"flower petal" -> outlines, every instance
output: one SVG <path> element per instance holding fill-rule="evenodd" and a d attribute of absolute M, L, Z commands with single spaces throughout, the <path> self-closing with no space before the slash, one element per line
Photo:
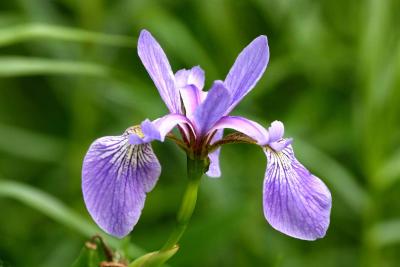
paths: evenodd
<path fill-rule="evenodd" d="M 263 196 L 264 214 L 267 220 L 274 229 L 293 237 L 305 240 L 314 240 L 325 236 L 330 221 L 331 199 L 331 195 L 325 184 L 318 178 L 312 174 L 295 158 L 292 147 L 289 145 L 280 152 L 276 152 L 269 149 L 264 149 L 268 160 L 267 169 L 265 175 Z"/>
<path fill-rule="evenodd" d="M 205 135 L 216 122 L 225 114 L 231 100 L 230 94 L 221 81 L 215 81 L 212 87 L 208 92 L 207 96 L 203 103 L 195 110 L 194 115 L 194 124 L 199 136 Z"/>
<path fill-rule="evenodd" d="M 282 122 L 278 121 L 273 121 L 275 122 L 272 122 L 270 127 L 268 129 L 270 139 L 269 142 L 274 142 L 278 141 L 283 138 L 284 132 L 284 125 Z"/>
<path fill-rule="evenodd" d="M 129 139 L 129 143 L 133 145 L 148 143 L 155 140 L 164 141 L 166 136 L 176 125 L 181 124 L 186 124 L 192 127 L 192 125 L 188 118 L 182 115 L 178 114 L 169 114 L 152 122 L 147 119 L 141 123 L 141 133 L 137 132 L 131 133 Z M 192 131 L 195 130 L 191 127 Z"/>
<path fill-rule="evenodd" d="M 175 84 L 175 77 L 171 69 L 170 63 L 161 47 L 151 34 L 147 30 L 142 30 L 139 37 L 138 44 L 138 54 L 142 62 L 157 88 L 161 96 L 171 113 L 181 113 L 181 106 L 179 91 Z"/>
<path fill-rule="evenodd" d="M 195 86 L 193 85 L 187 85 L 181 88 L 180 87 L 180 92 L 181 96 L 185 109 L 185 114 L 188 118 L 192 118 L 193 114 L 196 109 L 200 104 L 202 100 L 201 99 L 201 93 L 205 93 L 201 91 Z"/>
<path fill-rule="evenodd" d="M 204 70 L 199 67 L 201 66 L 196 66 L 189 70 L 183 69 L 178 71 L 175 75 L 176 83 L 179 88 L 182 88 L 188 85 L 192 85 L 196 86 L 199 90 L 202 90 L 204 86 L 205 77 Z"/>
<path fill-rule="evenodd" d="M 261 77 L 267 66 L 269 59 L 269 50 L 267 36 L 259 36 L 254 40 L 240 53 L 231 69 L 230 70 L 224 82 L 230 92 L 232 97 L 232 101 L 228 111 L 229 113 L 241 100 L 255 85 Z"/>
<path fill-rule="evenodd" d="M 161 171 L 161 167 L 158 160 L 149 144 L 137 145 L 129 145 L 128 140 L 129 132 L 133 132 L 132 128 L 126 131 L 123 135 L 103 137 L 93 142 L 88 151 L 83 162 L 82 173 L 82 187 L 84 200 L 87 208 L 94 221 L 106 232 L 114 236 L 121 238 L 127 235 L 133 228 L 136 224 L 141 214 L 144 204 L 146 193 L 152 190 L 157 181 Z"/>
<path fill-rule="evenodd" d="M 242 117 L 236 116 L 225 116 L 220 119 L 214 126 L 211 131 L 213 130 L 227 128 L 233 129 L 242 133 L 243 133 L 252 138 L 260 145 L 266 145 L 269 140 L 269 136 L 267 130 L 262 126 L 256 122 L 250 120 Z"/>
<path fill-rule="evenodd" d="M 281 140 L 275 142 L 271 142 L 268 144 L 274 151 L 278 152 L 282 150 L 291 144 L 293 140 L 292 138 L 287 138 L 283 139 L 279 139 Z"/>
<path fill-rule="evenodd" d="M 219 159 L 221 147 L 219 147 L 219 148 L 208 155 L 210 162 L 209 168 L 206 174 L 207 176 L 211 177 L 216 178 L 221 176 L 221 172 L 220 168 Z M 217 130 L 211 141 L 211 145 L 212 144 L 219 140 L 223 137 L 223 130 L 221 129 L 222 130 Z"/>

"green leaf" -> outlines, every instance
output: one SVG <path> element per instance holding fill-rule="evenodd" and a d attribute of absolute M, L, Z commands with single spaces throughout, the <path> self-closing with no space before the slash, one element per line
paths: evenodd
<path fill-rule="evenodd" d="M 178 251 L 179 247 L 177 245 L 172 248 L 168 250 L 164 251 L 157 251 L 146 254 L 141 257 L 137 259 L 128 266 L 131 267 L 156 267 L 161 266 L 169 259 Z"/>
<path fill-rule="evenodd" d="M 44 192 L 43 192 L 28 185 L 12 181 L 0 180 L 0 196 L 13 198 L 37 210 L 42 212 L 53 219 L 75 230 L 85 236 L 90 237 L 99 231 L 97 227 L 87 221 L 70 209 L 57 199 Z"/>
<path fill-rule="evenodd" d="M 24 41 L 28 41 L 33 39 L 48 40 L 56 40 L 76 42 L 96 43 L 106 45 L 128 47 L 136 47 L 136 38 L 118 35 L 114 35 L 101 33 L 61 26 L 41 24 L 28 24 L 26 25 L 21 25 L 4 28 L 0 30 L 0 46 L 9 45 Z"/>
<path fill-rule="evenodd" d="M 39 161 L 52 162 L 58 160 L 62 153 L 64 144 L 61 140 L 53 137 L 41 134 L 28 131 L 28 130 L 6 125 L 0 123 L 0 150 L 16 156 L 22 157 L 27 159 L 31 159 Z"/>
<path fill-rule="evenodd" d="M 111 75 L 111 69 L 106 66 L 94 63 L 86 62 L 68 61 L 40 58 L 32 58 L 13 56 L 7 56 L 5 57 L 0 57 L 0 77 L 10 77 L 27 75 L 50 74 L 64 74 L 75 75 L 98 76 L 102 77 Z"/>
<path fill-rule="evenodd" d="M 391 185 L 396 182 L 400 179 L 400 150 L 398 150 L 394 155 L 385 161 L 385 162 L 380 168 L 374 176 L 374 179 L 378 182 L 377 184 L 383 189 L 387 188 Z"/>
<path fill-rule="evenodd" d="M 100 259 L 98 247 L 96 243 L 88 242 L 86 242 L 84 247 L 82 249 L 78 257 L 72 265 L 71 267 L 95 267 L 99 266 L 101 261 Z"/>
<path fill-rule="evenodd" d="M 15 199 L 36 210 L 44 214 L 58 222 L 74 230 L 87 238 L 91 237 L 100 231 L 96 225 L 87 221 L 60 201 L 54 197 L 33 187 L 17 182 L 0 179 L 0 197 L 7 197 Z M 129 243 L 126 249 L 127 254 L 131 257 L 136 257 L 145 253 L 145 251 L 132 243 Z M 114 247 L 118 247 L 122 244 L 120 240 L 107 236 L 106 239 L 107 243 Z"/>
<path fill-rule="evenodd" d="M 399 219 L 395 219 L 388 221 L 379 223 L 372 227 L 370 229 L 367 236 L 368 236 L 369 240 L 368 241 L 373 243 L 380 247 L 382 247 L 395 244 L 400 243 L 400 217 Z"/>

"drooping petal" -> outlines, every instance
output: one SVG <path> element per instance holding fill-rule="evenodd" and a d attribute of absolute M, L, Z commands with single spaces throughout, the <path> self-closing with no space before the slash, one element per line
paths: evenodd
<path fill-rule="evenodd" d="M 215 81 L 212 87 L 209 91 L 207 96 L 203 103 L 195 110 L 194 115 L 194 121 L 195 127 L 199 135 L 201 136 L 207 133 L 216 122 L 225 114 L 231 100 L 230 94 L 221 81 Z"/>
<path fill-rule="evenodd" d="M 150 33 L 146 30 L 142 30 L 139 37 L 138 44 L 138 54 L 142 62 L 157 88 L 161 97 L 172 114 L 173 113 L 181 113 L 181 106 L 179 91 L 175 83 L 175 77 L 173 73 L 169 62 L 162 48 Z"/>
<path fill-rule="evenodd" d="M 161 167 L 158 160 L 149 144 L 135 145 L 130 145 L 128 142 L 129 133 L 134 130 L 130 128 L 122 136 L 113 136 L 103 137 L 93 142 L 84 158 L 82 170 L 82 187 L 84 200 L 87 208 L 94 221 L 106 232 L 114 236 L 121 238 L 127 235 L 133 228 L 136 224 L 141 214 L 144 204 L 147 192 L 151 191 L 155 185 L 161 172 Z"/>
<path fill-rule="evenodd" d="M 225 84 L 232 96 L 232 101 L 228 111 L 229 113 L 241 100 L 255 85 L 261 77 L 267 66 L 269 59 L 269 50 L 267 36 L 259 36 L 254 40 L 240 53 L 231 69 L 230 70 L 225 80 Z"/>
<path fill-rule="evenodd" d="M 242 117 L 236 116 L 224 116 L 213 126 L 212 130 L 227 128 L 233 129 L 247 135 L 256 141 L 260 145 L 266 145 L 269 141 L 269 135 L 266 129 L 258 123 Z"/>
<path fill-rule="evenodd" d="M 199 90 L 202 90 L 204 86 L 205 77 L 204 70 L 199 67 L 201 66 L 196 66 L 189 70 L 183 69 L 178 71 L 175 75 L 176 83 L 179 88 L 182 88 L 188 85 L 192 85 L 196 86 Z"/>
<path fill-rule="evenodd" d="M 206 174 L 207 176 L 211 177 L 216 178 L 221 176 L 221 173 L 219 159 L 221 147 L 219 147 L 219 148 L 208 155 L 210 162 L 209 168 Z M 219 130 L 217 130 L 210 143 L 211 144 L 212 144 L 219 140 L 223 137 L 223 129 Z"/>
<path fill-rule="evenodd" d="M 137 133 L 131 133 L 129 139 L 129 143 L 133 145 L 148 143 L 152 141 L 157 140 L 163 142 L 166 136 L 176 125 L 181 124 L 185 124 L 192 128 L 191 123 L 185 116 L 178 114 L 169 114 L 152 122 L 147 119 L 141 123 L 141 127 L 142 133 L 135 132 Z M 194 130 L 191 128 L 192 132 Z"/>
<path fill-rule="evenodd" d="M 331 199 L 331 195 L 325 184 L 318 178 L 309 172 L 295 157 L 292 147 L 289 145 L 280 152 L 276 152 L 270 149 L 264 149 L 268 160 L 267 169 L 265 175 L 263 195 L 264 215 L 273 228 L 281 232 L 293 237 L 305 240 L 314 240 L 325 236 L 330 221 Z"/>

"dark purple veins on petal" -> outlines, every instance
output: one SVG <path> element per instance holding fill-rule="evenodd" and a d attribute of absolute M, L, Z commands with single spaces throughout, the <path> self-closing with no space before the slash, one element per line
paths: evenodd
<path fill-rule="evenodd" d="M 93 142 L 88 151 L 83 162 L 82 175 L 82 187 L 84 200 L 87 208 L 90 214 L 97 224 L 106 232 L 114 236 L 122 238 L 128 234 L 136 224 L 139 218 L 144 205 L 146 193 L 152 190 L 156 183 L 161 171 L 161 167 L 150 145 L 151 144 L 131 145 L 128 142 L 129 134 L 133 132 L 133 128 L 129 128 L 122 136 L 110 136 L 100 138 Z"/>
<path fill-rule="evenodd" d="M 263 198 L 264 214 L 267 220 L 273 228 L 290 236 L 301 239 L 308 240 L 314 240 L 325 236 L 330 221 L 331 199 L 331 195 L 328 189 L 322 181 L 311 173 L 295 158 L 292 147 L 289 145 L 280 152 L 276 152 L 269 149 L 264 150 L 268 159 L 267 169 L 265 174 Z"/>

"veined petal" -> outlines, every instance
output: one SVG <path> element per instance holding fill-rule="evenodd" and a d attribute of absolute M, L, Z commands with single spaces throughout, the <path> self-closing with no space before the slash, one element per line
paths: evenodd
<path fill-rule="evenodd" d="M 261 77 L 267 66 L 269 59 L 269 50 L 267 36 L 259 36 L 254 40 L 240 53 L 231 69 L 230 70 L 224 82 L 230 92 L 232 97 L 232 101 L 228 111 L 229 113 L 241 100 L 255 85 Z"/>
<path fill-rule="evenodd" d="M 220 119 L 213 127 L 211 131 L 213 130 L 227 128 L 233 129 L 242 133 L 250 137 L 256 141 L 260 145 L 266 145 L 269 140 L 269 135 L 266 129 L 258 123 L 242 117 L 236 116 L 225 116 Z"/>
<path fill-rule="evenodd" d="M 142 30 L 139 37 L 138 44 L 138 54 L 142 62 L 157 88 L 161 97 L 167 106 L 171 113 L 181 113 L 181 106 L 179 91 L 175 84 L 175 77 L 173 73 L 169 62 L 162 48 L 150 33 L 146 30 Z"/>
<path fill-rule="evenodd" d="M 221 147 L 219 147 L 219 148 L 209 154 L 208 156 L 210 160 L 210 163 L 209 168 L 206 174 L 207 176 L 211 177 L 216 178 L 221 176 L 221 173 L 219 159 Z M 219 130 L 217 130 L 210 143 L 212 144 L 219 140 L 223 137 L 223 129 Z"/>
<path fill-rule="evenodd" d="M 141 214 L 144 204 L 147 192 L 151 191 L 155 185 L 161 172 L 161 167 L 158 160 L 149 144 L 135 145 L 130 145 L 128 142 L 129 133 L 135 130 L 131 127 L 122 136 L 113 136 L 103 137 L 93 142 L 84 158 L 82 170 L 82 187 L 84 200 L 87 208 L 94 221 L 106 232 L 114 236 L 121 238 L 127 235 L 133 228 L 136 224 Z"/>
<path fill-rule="evenodd" d="M 278 152 L 268 149 L 264 149 L 268 160 L 267 169 L 265 175 L 263 196 L 264 214 L 267 220 L 274 229 L 293 237 L 305 240 L 314 240 L 325 236 L 330 221 L 331 199 L 331 195 L 325 184 L 318 178 L 309 172 L 295 157 L 292 147 L 290 145 Z"/>
<path fill-rule="evenodd" d="M 208 92 L 207 96 L 203 103 L 195 110 L 194 115 L 194 123 L 197 131 L 200 136 L 205 135 L 221 117 L 225 114 L 231 100 L 230 94 L 221 81 L 215 81 L 212 87 Z"/>
<path fill-rule="evenodd" d="M 133 145 L 148 143 L 155 140 L 164 141 L 166 136 L 176 125 L 181 124 L 186 124 L 192 127 L 190 120 L 184 116 L 179 114 L 169 114 L 152 122 L 147 119 L 141 123 L 141 132 L 136 132 L 131 134 L 129 138 L 129 143 Z M 194 131 L 193 127 L 191 130 Z"/>
<path fill-rule="evenodd" d="M 205 77 L 204 70 L 199 67 L 201 66 L 196 66 L 189 70 L 183 69 L 178 71 L 175 75 L 176 85 L 177 83 L 178 88 L 182 88 L 188 85 L 192 85 L 196 86 L 199 90 L 202 90 L 204 86 Z"/>

